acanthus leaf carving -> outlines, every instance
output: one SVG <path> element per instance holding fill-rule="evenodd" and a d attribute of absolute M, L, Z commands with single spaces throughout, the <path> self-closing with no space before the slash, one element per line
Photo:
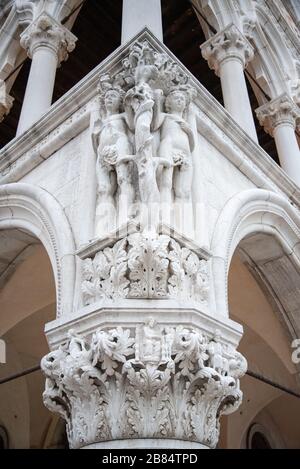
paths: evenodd
<path fill-rule="evenodd" d="M 78 448 L 99 441 L 124 438 L 179 438 L 197 441 L 210 447 L 216 447 L 219 434 L 219 418 L 222 413 L 228 414 L 235 410 L 241 402 L 242 394 L 239 387 L 239 379 L 246 371 L 246 360 L 231 346 L 226 346 L 218 331 L 212 338 L 198 330 L 181 326 L 173 327 L 161 325 L 151 318 L 133 330 L 119 328 L 108 330 L 97 330 L 88 341 L 71 331 L 67 343 L 43 358 L 41 364 L 46 377 L 46 388 L 43 396 L 45 405 L 52 411 L 62 416 L 66 421 L 69 441 L 72 448 Z M 222 368 L 216 367 L 222 362 Z"/>
<path fill-rule="evenodd" d="M 32 21 L 26 29 L 22 33 L 20 37 L 20 43 L 26 50 L 31 59 L 35 50 L 38 46 L 46 46 L 54 50 L 57 56 L 58 65 L 63 61 L 67 60 L 69 51 L 70 53 L 75 47 L 77 39 L 74 34 L 69 31 L 68 29 L 58 22 L 50 15 L 44 11 Z"/>
<path fill-rule="evenodd" d="M 181 247 L 177 241 L 166 235 L 158 235 L 152 232 L 137 232 L 118 241 L 112 246 L 98 252 L 93 259 L 88 258 L 83 261 L 83 274 L 82 291 L 85 304 L 89 304 L 102 298 L 116 299 L 121 298 L 173 298 L 194 300 L 206 304 L 208 300 L 209 288 L 209 277 L 208 262 L 200 258 L 193 252 L 185 247 Z"/>
<path fill-rule="evenodd" d="M 298 122 L 300 122 L 300 111 L 298 106 L 293 100 L 287 93 L 283 93 L 283 94 L 269 102 L 259 107 L 256 111 L 257 116 L 259 120 L 260 124 L 264 126 L 265 131 L 272 135 L 274 134 L 274 130 L 277 126 L 287 124 L 291 126 L 295 129 Z"/>
<path fill-rule="evenodd" d="M 201 45 L 201 51 L 203 56 L 208 62 L 209 67 L 214 70 L 219 77 L 220 71 L 220 66 L 223 61 L 234 58 L 239 60 L 242 64 L 244 68 L 250 60 L 254 58 L 254 49 L 244 34 L 240 32 L 238 28 L 233 24 L 231 24 L 216 34 Z M 246 31 L 249 35 L 253 25 L 248 24 L 248 31 L 246 27 Z"/>

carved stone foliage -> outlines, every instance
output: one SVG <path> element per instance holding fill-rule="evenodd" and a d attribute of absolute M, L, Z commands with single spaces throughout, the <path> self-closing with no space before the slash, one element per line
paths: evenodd
<path fill-rule="evenodd" d="M 212 448 L 217 445 L 219 434 L 219 419 L 222 414 L 228 414 L 237 409 L 241 402 L 242 396 L 239 386 L 239 379 L 246 373 L 247 363 L 244 357 L 231 346 L 222 342 L 218 333 L 213 337 L 209 337 L 200 331 L 181 327 L 165 327 L 150 318 L 146 323 L 138 326 L 133 330 L 118 328 L 106 331 L 97 330 L 88 341 L 70 330 L 68 342 L 42 359 L 41 365 L 46 378 L 46 386 L 43 396 L 46 407 L 64 418 L 67 423 L 67 432 L 71 448 L 78 448 L 96 442 L 114 439 L 133 438 L 167 438 L 186 439 L 199 442 Z"/>
<path fill-rule="evenodd" d="M 47 13 L 43 12 L 24 30 L 20 37 L 20 43 L 26 50 L 31 59 L 35 49 L 40 46 L 49 47 L 57 54 L 58 64 L 68 58 L 68 53 L 72 51 L 75 47 L 75 43 L 77 39 L 69 30 L 59 23 Z"/>
<path fill-rule="evenodd" d="M 153 233 L 138 232 L 116 242 L 114 246 L 106 248 L 100 251 L 93 258 L 88 258 L 83 261 L 83 277 L 82 288 L 85 304 L 90 304 L 102 298 L 118 299 L 123 298 L 174 298 L 182 300 L 190 299 L 206 303 L 208 299 L 209 274 L 207 261 L 199 258 L 195 253 L 185 247 L 181 247 L 179 243 L 167 235 L 157 235 Z"/>
<path fill-rule="evenodd" d="M 241 61 L 244 68 L 247 63 L 253 59 L 254 51 L 252 46 L 246 38 L 235 25 L 231 24 L 201 45 L 201 51 L 203 56 L 208 62 L 210 68 L 214 70 L 219 77 L 219 71 L 220 65 L 223 61 L 236 58 Z"/>
<path fill-rule="evenodd" d="M 285 124 L 291 125 L 294 129 L 296 126 L 296 124 L 300 122 L 300 112 L 299 108 L 291 98 L 288 94 L 285 93 L 268 103 L 265 104 L 257 109 L 256 113 L 260 123 L 269 134 L 273 135 L 274 130 L 277 126 Z"/>
<path fill-rule="evenodd" d="M 101 226 L 105 232 L 111 217 L 110 208 L 117 211 L 122 221 L 135 216 L 139 217 L 143 226 L 147 225 L 141 207 L 135 215 L 131 209 L 134 202 L 139 206 L 149 207 L 152 203 L 167 202 L 166 197 L 162 197 L 163 190 L 167 190 L 170 197 L 186 203 L 186 198 L 182 194 L 190 194 L 192 179 L 192 152 L 194 148 L 194 137 L 192 129 L 187 120 L 190 102 L 196 95 L 195 89 L 188 84 L 188 77 L 177 64 L 165 54 L 156 52 L 148 41 L 134 43 L 131 47 L 128 56 L 122 61 L 122 68 L 115 76 L 107 75 L 100 75 L 98 88 L 99 96 L 99 117 L 95 119 L 92 135 L 93 144 L 97 159 L 96 171 L 98 182 L 98 209 Z M 156 227 L 158 220 L 158 214 L 156 209 L 152 226 Z M 165 180 L 172 181 L 166 188 Z"/>

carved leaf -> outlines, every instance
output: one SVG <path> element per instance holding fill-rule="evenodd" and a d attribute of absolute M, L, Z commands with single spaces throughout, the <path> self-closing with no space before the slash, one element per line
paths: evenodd
<path fill-rule="evenodd" d="M 190 251 L 185 248 L 182 249 L 183 253 L 183 259 L 184 259 L 183 263 L 185 270 L 187 273 L 187 275 L 192 276 L 196 274 L 198 270 L 199 266 L 199 259 L 196 255 L 196 254 Z"/>
<path fill-rule="evenodd" d="M 111 248 L 105 248 L 103 252 L 106 257 L 108 261 L 111 265 L 116 265 L 127 261 L 127 253 L 125 249 L 127 243 L 127 239 L 125 238 L 121 240 L 120 240 Z"/>
<path fill-rule="evenodd" d="M 87 281 L 91 281 L 95 276 L 95 270 L 93 262 L 91 258 L 86 258 L 82 263 L 82 273 L 83 279 Z"/>
<path fill-rule="evenodd" d="M 89 281 L 85 280 L 87 281 L 82 282 L 82 286 L 81 287 L 83 295 L 84 303 L 88 305 L 92 303 L 93 302 L 97 301 L 97 299 L 101 298 L 101 296 L 99 284 L 99 281 L 96 277 L 96 279 Z"/>
<path fill-rule="evenodd" d="M 196 274 L 195 281 L 195 288 L 194 292 L 196 300 L 204 302 L 208 302 L 209 292 L 209 279 L 208 266 L 207 261 L 203 260 L 201 260 L 199 264 L 198 270 Z"/>
<path fill-rule="evenodd" d="M 242 396 L 236 377 L 240 377 L 246 369 L 246 362 L 233 346 L 225 346 L 220 339 L 220 333 L 215 333 L 214 338 L 210 340 L 200 331 L 181 326 L 171 329 L 159 325 L 148 338 L 161 343 L 168 334 L 169 361 L 155 362 L 143 362 L 138 353 L 144 336 L 136 332 L 135 340 L 130 337 L 130 330 L 120 327 L 106 331 L 99 330 L 94 333 L 90 342 L 76 334 L 69 332 L 70 340 L 63 347 L 51 352 L 42 360 L 41 365 L 46 375 L 46 388 L 43 396 L 45 404 L 51 411 L 59 413 L 66 421 L 71 448 L 78 448 L 96 441 L 133 437 L 148 438 L 180 438 L 198 441 L 211 447 L 216 445 L 219 433 L 219 418 L 221 414 L 229 414 L 239 407 Z M 225 375 L 220 368 L 225 360 L 228 364 Z M 204 363 L 209 354 L 210 362 L 209 368 Z"/>
<path fill-rule="evenodd" d="M 168 273 L 168 256 L 167 247 L 169 243 L 169 237 L 165 236 L 153 237 L 148 237 L 140 234 L 138 235 L 131 235 L 128 239 L 129 244 L 133 247 L 129 250 L 128 261 L 130 272 L 129 276 L 131 281 L 130 295 L 134 297 L 157 297 L 166 296 L 166 289 Z"/>
<path fill-rule="evenodd" d="M 111 265 L 102 251 L 99 251 L 95 256 L 94 260 L 94 264 L 95 270 L 100 280 L 104 280 L 109 278 L 111 267 Z"/>

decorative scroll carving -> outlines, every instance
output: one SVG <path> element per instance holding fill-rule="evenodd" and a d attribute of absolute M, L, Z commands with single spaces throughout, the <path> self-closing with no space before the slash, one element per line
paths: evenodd
<path fill-rule="evenodd" d="M 99 101 L 100 105 L 99 118 L 94 125 L 92 136 L 97 159 L 98 194 L 100 207 L 98 217 L 105 233 L 111 229 L 110 212 L 117 211 L 122 221 L 126 221 L 132 217 L 138 215 L 143 228 L 149 227 L 148 213 L 151 205 L 163 202 L 171 203 L 173 197 L 179 202 L 188 200 L 191 192 L 192 176 L 192 164 L 191 153 L 194 147 L 194 137 L 193 132 L 187 121 L 189 105 L 197 93 L 188 83 L 188 78 L 181 68 L 165 54 L 156 52 L 148 41 L 133 43 L 128 56 L 123 61 L 123 69 L 114 76 L 102 75 L 99 82 Z M 159 218 L 159 211 L 156 207 L 151 213 L 150 227 L 156 228 Z M 138 214 L 129 208 L 137 201 Z M 114 95 L 115 107 L 107 106 Z M 126 200 L 125 207 L 119 202 Z"/>
<path fill-rule="evenodd" d="M 150 318 L 146 323 L 139 326 L 133 331 L 118 328 L 106 331 L 97 330 L 89 341 L 70 331 L 68 343 L 45 356 L 40 363 L 46 377 L 46 386 L 43 396 L 45 405 L 66 420 L 68 437 L 71 448 L 77 448 L 103 440 L 130 438 L 167 438 L 186 439 L 199 442 L 212 448 L 216 446 L 219 434 L 219 419 L 222 414 L 228 414 L 237 409 L 241 402 L 242 396 L 239 386 L 239 378 L 245 374 L 247 367 L 246 359 L 231 346 L 223 343 L 218 333 L 213 339 L 199 331 L 181 327 L 166 327 Z"/>
<path fill-rule="evenodd" d="M 169 236 L 143 232 L 144 233 L 135 233 L 119 241 L 112 247 L 108 247 L 96 254 L 93 259 L 89 258 L 83 261 L 83 278 L 82 289 L 85 303 L 89 304 L 102 298 L 118 299 L 123 298 L 166 298 L 189 299 L 206 303 L 208 299 L 209 283 L 208 262 L 199 258 L 194 252 L 184 247 Z"/>

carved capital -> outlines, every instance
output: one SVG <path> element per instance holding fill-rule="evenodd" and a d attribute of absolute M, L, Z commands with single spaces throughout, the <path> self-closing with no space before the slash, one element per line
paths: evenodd
<path fill-rule="evenodd" d="M 88 340 L 70 331 L 68 342 L 42 359 L 41 366 L 46 378 L 46 386 L 43 396 L 46 407 L 66 420 L 68 437 L 71 448 L 78 448 L 97 442 L 115 439 L 142 438 L 171 438 L 195 441 L 212 448 L 217 445 L 219 434 L 219 419 L 222 414 L 229 414 L 238 408 L 243 397 L 239 387 L 239 379 L 246 373 L 247 363 L 244 357 L 230 344 L 226 344 L 217 330 L 214 336 L 209 336 L 201 331 L 182 327 L 171 327 L 158 323 L 151 318 L 147 322 L 130 329 L 119 328 L 107 330 L 97 330 Z"/>
<path fill-rule="evenodd" d="M 59 23 L 47 13 L 43 12 L 24 30 L 20 37 L 20 42 L 23 48 L 25 48 L 29 57 L 32 58 L 35 50 L 39 47 L 46 47 L 51 49 L 56 54 L 59 65 L 62 61 L 67 60 L 69 51 L 70 52 L 75 48 L 76 36 L 69 31 L 69 30 Z"/>
<path fill-rule="evenodd" d="M 227 60 L 238 59 L 242 64 L 244 68 L 247 63 L 253 59 L 254 53 L 253 48 L 246 38 L 235 25 L 231 24 L 223 30 L 218 33 L 200 46 L 203 57 L 207 60 L 210 68 L 214 70 L 219 77 L 219 73 L 220 65 Z"/>
<path fill-rule="evenodd" d="M 88 258 L 83 261 L 83 277 L 82 288 L 85 304 L 90 304 L 103 298 L 110 299 L 135 298 L 172 298 L 182 300 L 192 300 L 207 304 L 209 291 L 209 274 L 208 261 L 202 259 L 194 252 L 182 246 L 172 238 L 166 235 L 158 235 L 154 233 L 139 232 L 130 235 L 118 241 L 112 246 L 99 251 L 93 258 Z"/>
<path fill-rule="evenodd" d="M 300 119 L 300 109 L 288 95 L 285 93 L 278 97 L 274 99 L 270 102 L 265 104 L 257 109 L 256 113 L 260 123 L 269 134 L 273 135 L 275 128 L 280 125 L 290 125 L 295 129 L 297 124 Z"/>
<path fill-rule="evenodd" d="M 2 80 L 0 80 L 0 122 L 4 119 L 5 115 L 7 115 L 9 112 L 12 106 L 14 99 L 14 98 L 7 93 L 6 90 L 5 82 Z"/>

